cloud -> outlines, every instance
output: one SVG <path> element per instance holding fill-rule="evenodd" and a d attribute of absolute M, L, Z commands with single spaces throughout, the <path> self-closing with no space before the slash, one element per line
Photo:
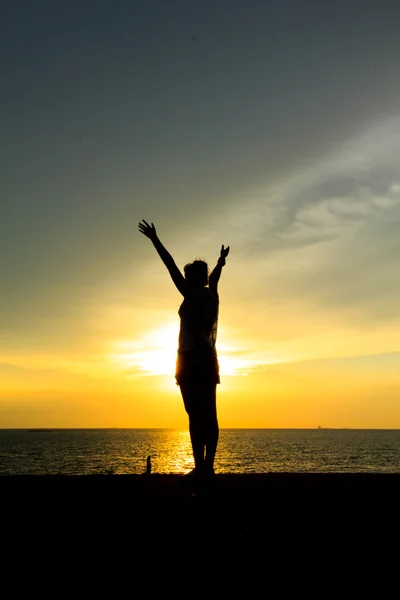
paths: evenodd
<path fill-rule="evenodd" d="M 320 308 L 334 306 L 344 309 L 358 307 L 362 313 L 383 320 L 395 317 L 397 312 L 395 299 L 400 297 L 400 282 L 397 276 L 400 266 L 400 164 L 396 159 L 400 154 L 400 117 L 378 124 L 356 139 L 350 140 L 328 158 L 289 176 L 277 186 L 256 191 L 248 201 L 237 204 L 231 209 L 228 222 L 233 247 L 244 264 L 257 265 L 258 278 L 268 283 L 268 295 L 287 298 L 305 298 Z"/>
<path fill-rule="evenodd" d="M 400 116 L 376 125 L 359 137 L 346 142 L 327 157 L 306 167 L 288 174 L 278 184 L 252 190 L 234 202 L 228 217 L 229 231 L 238 232 L 241 252 L 247 253 L 277 251 L 292 247 L 300 247 L 347 237 L 374 218 L 377 213 L 388 211 L 400 205 L 400 166 L 396 159 L 400 151 Z"/>
<path fill-rule="evenodd" d="M 0 374 L 3 376 L 11 375 L 12 376 L 18 376 L 22 375 L 26 373 L 26 369 L 23 368 L 9 363 L 0 362 Z"/>

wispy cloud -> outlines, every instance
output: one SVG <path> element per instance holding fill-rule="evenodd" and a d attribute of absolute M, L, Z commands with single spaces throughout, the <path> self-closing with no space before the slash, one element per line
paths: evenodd
<path fill-rule="evenodd" d="M 229 231 L 239 234 L 237 240 L 243 253 L 277 251 L 292 247 L 296 248 L 349 237 L 365 225 L 385 214 L 390 218 L 390 212 L 400 205 L 399 185 L 400 179 L 400 162 L 396 159 L 400 154 L 400 116 L 377 125 L 358 138 L 347 141 L 328 156 L 310 165 L 288 173 L 284 180 L 275 185 L 248 191 L 247 197 L 241 197 L 233 202 L 228 219 Z"/>

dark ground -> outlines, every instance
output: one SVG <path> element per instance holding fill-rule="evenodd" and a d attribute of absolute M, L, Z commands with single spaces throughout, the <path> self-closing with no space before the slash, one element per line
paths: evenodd
<path fill-rule="evenodd" d="M 50 559 L 64 554 L 69 548 L 81 568 L 84 561 L 99 563 L 104 561 L 104 570 L 96 571 L 97 577 L 106 577 L 120 565 L 120 577 L 128 572 L 163 590 L 169 575 L 185 582 L 176 592 L 185 597 L 196 594 L 211 574 L 229 595 L 269 595 L 274 598 L 286 598 L 289 589 L 306 590 L 313 597 L 352 597 L 358 593 L 378 594 L 380 598 L 391 597 L 400 568 L 399 508 L 400 504 L 400 474 L 314 474 L 273 473 L 248 475 L 217 474 L 214 488 L 193 495 L 181 475 L 0 476 L 0 503 L 3 522 L 3 549 L 12 546 L 37 548 L 39 540 Z M 272 586 L 268 593 L 257 592 L 260 586 Z M 239 594 L 239 586 L 244 586 L 244 591 Z"/>

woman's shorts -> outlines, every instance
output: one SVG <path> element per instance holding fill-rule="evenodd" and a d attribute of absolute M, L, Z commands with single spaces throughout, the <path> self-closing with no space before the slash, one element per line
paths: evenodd
<path fill-rule="evenodd" d="M 175 376 L 177 385 L 190 381 L 190 382 L 209 383 L 220 384 L 219 366 L 218 359 L 216 354 L 204 354 L 194 351 L 178 351 L 176 363 L 176 369 Z"/>

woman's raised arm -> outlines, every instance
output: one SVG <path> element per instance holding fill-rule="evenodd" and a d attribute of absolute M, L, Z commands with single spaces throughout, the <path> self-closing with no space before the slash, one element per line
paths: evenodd
<path fill-rule="evenodd" d="M 186 291 L 186 281 L 176 264 L 172 256 L 166 249 L 159 239 L 157 235 L 156 229 L 153 223 L 150 224 L 143 219 L 139 224 L 139 231 L 151 240 L 160 257 L 167 268 L 175 285 L 182 295 L 185 295 Z"/>
<path fill-rule="evenodd" d="M 226 258 L 229 254 L 230 248 L 229 246 L 226 248 L 222 245 L 219 258 L 215 267 L 211 273 L 209 277 L 209 288 L 212 293 L 217 296 L 218 294 L 218 283 L 222 272 L 222 268 L 226 263 Z"/>

